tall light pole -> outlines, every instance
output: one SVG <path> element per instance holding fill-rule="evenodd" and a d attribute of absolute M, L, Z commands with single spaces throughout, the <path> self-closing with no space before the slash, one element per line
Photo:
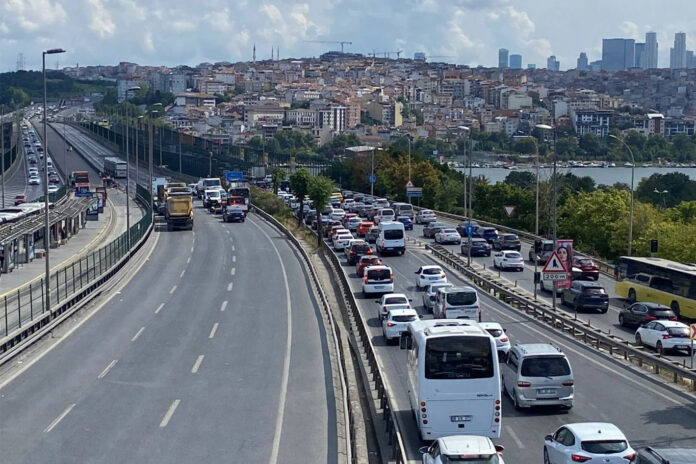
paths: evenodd
<path fill-rule="evenodd" d="M 614 139 L 620 142 L 627 150 L 631 158 L 631 182 L 630 195 L 629 218 L 628 245 L 627 255 L 631 257 L 632 249 L 632 240 L 633 222 L 634 200 L 634 181 L 635 163 L 634 156 L 631 149 L 624 141 L 624 140 L 609 133 L 609 137 Z"/>
<path fill-rule="evenodd" d="M 654 193 L 657 193 L 659 196 L 661 200 L 663 205 L 663 209 L 666 208 L 665 196 L 668 192 L 669 194 L 668 190 L 658 190 L 656 187 L 654 190 Z"/>
<path fill-rule="evenodd" d="M 556 142 L 556 132 L 555 128 L 548 125 L 539 124 L 536 127 L 543 130 L 553 130 L 553 160 L 552 183 L 552 216 L 553 220 L 552 229 L 552 238 L 554 249 L 555 249 L 557 238 L 557 181 L 556 175 L 557 163 L 557 157 L 555 144 Z M 557 281 L 553 280 L 552 303 L 552 307 L 556 309 L 556 301 Z M 537 216 L 538 214 L 538 166 L 537 168 Z M 537 269 L 536 258 L 535 261 L 535 274 L 536 276 Z M 572 264 L 571 269 L 566 271 L 572 272 Z M 536 293 L 536 283 L 535 285 L 535 295 Z M 537 166 L 538 164 L 538 155 L 537 157 Z"/>
<path fill-rule="evenodd" d="M 467 190 L 466 173 L 465 176 L 465 181 L 464 186 L 465 184 L 464 193 L 464 205 L 466 211 L 467 203 Z M 457 128 L 463 131 L 470 136 L 470 128 L 467 126 L 459 125 L 461 126 L 457 126 Z M 465 151 L 464 155 L 465 159 L 464 158 L 465 164 L 467 159 L 470 154 L 467 154 L 466 150 L 467 150 L 465 145 Z"/>
<path fill-rule="evenodd" d="M 1 146 L 0 150 L 2 162 L 1 171 L 2 169 L 2 208 L 5 208 L 5 156 L 4 133 L 4 106 L 0 108 L 0 142 Z"/>
<path fill-rule="evenodd" d="M 374 147 L 372 148 L 371 159 L 371 166 L 370 187 L 370 194 L 373 198 L 374 196 L 374 185 L 375 181 L 374 170 L 375 172 L 374 163 L 375 152 L 376 148 Z"/>
<path fill-rule="evenodd" d="M 44 238 L 45 260 L 45 293 L 46 311 L 50 313 L 50 265 L 49 261 L 50 239 L 49 205 L 48 184 L 48 154 L 47 127 L 47 102 L 46 79 L 45 56 L 48 54 L 56 54 L 65 53 L 64 49 L 57 48 L 48 50 L 42 52 L 43 99 L 43 119 L 42 123 L 43 133 L 44 152 L 43 163 L 44 177 L 43 181 L 44 193 Z M 3 154 L 3 167 L 4 165 L 4 152 Z M 3 177 L 3 187 L 4 185 L 4 175 Z"/>
<path fill-rule="evenodd" d="M 535 204 L 535 236 L 539 237 L 539 184 L 540 180 L 539 163 L 539 152 L 538 145 L 535 140 L 535 146 L 536 158 L 535 162 L 536 168 L 536 181 Z M 534 256 L 534 299 L 537 300 L 537 286 L 536 279 L 538 279 L 538 260 L 535 249 L 533 256 Z M 538 124 L 535 127 L 544 131 L 553 129 L 550 125 Z M 555 155 L 554 157 L 554 170 L 555 168 Z M 555 237 L 554 239 L 554 247 L 555 245 Z M 554 147 L 554 153 L 555 151 L 555 145 Z M 555 187 L 554 192 L 555 194 Z"/>
<path fill-rule="evenodd" d="M 126 187 L 126 211 L 127 233 L 127 246 L 130 251 L 131 247 L 130 234 L 130 200 L 129 196 L 130 176 L 130 167 L 129 144 L 129 131 L 128 108 L 128 92 L 140 90 L 140 86 L 134 86 L 127 89 L 125 93 L 125 111 L 126 133 L 126 162 L 127 166 Z"/>
<path fill-rule="evenodd" d="M 468 146 L 468 152 L 465 159 L 468 161 L 469 171 L 468 181 L 465 174 L 464 197 L 465 211 L 467 207 L 467 188 L 469 189 L 468 202 L 468 215 L 467 237 L 468 241 L 467 254 L 467 266 L 471 267 L 471 251 L 472 239 L 471 226 L 473 213 L 472 206 L 473 189 L 472 172 L 473 141 L 470 128 L 466 126 L 458 126 L 458 128 L 467 132 L 469 141 Z"/>

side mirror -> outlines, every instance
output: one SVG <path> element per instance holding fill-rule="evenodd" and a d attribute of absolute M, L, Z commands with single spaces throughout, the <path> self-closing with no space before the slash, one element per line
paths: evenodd
<path fill-rule="evenodd" d="M 415 272 L 413 273 L 415 274 L 419 274 L 419 272 L 417 271 Z"/>
<path fill-rule="evenodd" d="M 418 315 L 419 319 L 424 319 L 424 315 L 420 314 Z"/>
<path fill-rule="evenodd" d="M 495 449 L 497 453 L 502 454 L 504 450 L 504 446 L 496 444 L 495 446 L 494 444 Z"/>
<path fill-rule="evenodd" d="M 414 300 L 412 298 L 408 298 L 408 301 L 411 302 Z"/>
<path fill-rule="evenodd" d="M 553 439 L 552 435 L 546 435 L 544 439 L 546 441 L 553 441 Z"/>
<path fill-rule="evenodd" d="M 428 448 L 427 446 L 423 446 L 418 449 L 418 452 L 421 454 L 427 454 L 428 452 Z"/>
<path fill-rule="evenodd" d="M 380 301 L 381 300 L 374 300 L 376 304 L 377 302 L 379 305 Z"/>

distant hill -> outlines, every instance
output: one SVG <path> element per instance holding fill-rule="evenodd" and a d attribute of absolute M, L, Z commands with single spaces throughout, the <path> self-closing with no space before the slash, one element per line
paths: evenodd
<path fill-rule="evenodd" d="M 17 71 L 19 72 L 0 73 L 0 105 L 5 105 L 9 107 L 18 107 L 25 106 L 32 101 L 36 102 L 43 98 L 43 86 L 42 73 L 37 71 Z M 115 87 L 113 82 L 77 80 L 66 75 L 59 71 L 46 71 L 47 88 L 47 95 L 49 99 L 79 96 L 95 92 L 104 92 L 108 87 Z"/>

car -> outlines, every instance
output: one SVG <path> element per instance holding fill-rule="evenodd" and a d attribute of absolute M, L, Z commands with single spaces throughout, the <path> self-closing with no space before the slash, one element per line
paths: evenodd
<path fill-rule="evenodd" d="M 30 176 L 33 175 L 38 175 L 39 171 L 37 167 L 29 167 L 28 172 Z"/>
<path fill-rule="evenodd" d="M 40 183 L 40 179 L 38 175 L 31 175 L 28 180 L 29 185 L 39 185 Z"/>
<path fill-rule="evenodd" d="M 369 255 L 374 254 L 369 244 L 363 240 L 354 240 L 350 245 L 346 253 L 347 257 L 347 261 L 349 265 L 354 265 L 361 257 L 365 255 Z"/>
<path fill-rule="evenodd" d="M 581 278 L 587 279 L 591 279 L 597 281 L 599 278 L 599 267 L 592 259 L 585 257 L 581 257 L 577 256 L 573 258 L 573 267 L 578 267 L 581 271 Z"/>
<path fill-rule="evenodd" d="M 485 330 L 495 339 L 499 360 L 504 360 L 511 347 L 510 340 L 502 326 L 496 322 L 480 322 L 479 326 Z"/>
<path fill-rule="evenodd" d="M 49 183 L 56 184 L 60 183 L 60 178 L 56 175 L 49 175 Z"/>
<path fill-rule="evenodd" d="M 509 350 L 505 359 L 505 363 L 501 365 L 501 381 L 503 392 L 510 397 L 516 409 L 527 408 L 535 406 L 558 406 L 564 409 L 572 409 L 574 399 L 574 379 L 573 372 L 567 357 L 558 346 L 547 343 L 529 343 L 527 344 L 517 344 Z"/>
<path fill-rule="evenodd" d="M 349 250 L 353 243 L 362 242 L 365 240 L 357 239 L 351 235 L 351 236 L 349 240 L 345 243 L 342 249 L 345 257 L 348 258 L 348 256 Z"/>
<path fill-rule="evenodd" d="M 16 206 L 20 204 L 26 203 L 27 199 L 26 195 L 24 194 L 16 194 L 14 200 L 14 205 Z"/>
<path fill-rule="evenodd" d="M 544 464 L 566 464 L 570 463 L 605 464 L 625 464 L 633 459 L 635 455 L 635 451 L 630 445 L 624 433 L 615 425 L 610 423 L 587 422 L 561 425 L 553 434 L 548 435 L 544 438 L 543 457 Z"/>
<path fill-rule="evenodd" d="M 332 220 L 326 217 L 322 217 L 321 228 L 322 226 L 322 235 L 326 238 L 330 238 L 330 233 L 334 226 L 338 226 L 343 227 L 339 221 Z M 318 224 L 315 223 L 313 227 L 315 230 Z"/>
<path fill-rule="evenodd" d="M 423 305 L 427 311 L 433 313 L 436 305 L 437 297 L 437 293 L 439 289 L 444 288 L 450 288 L 454 286 L 452 283 L 446 282 L 442 282 L 438 283 L 434 283 L 427 286 L 423 295 Z"/>
<path fill-rule="evenodd" d="M 398 341 L 402 333 L 408 329 L 408 325 L 409 323 L 418 319 L 418 314 L 413 308 L 406 308 L 404 309 L 389 309 L 386 316 L 382 320 L 382 333 L 384 338 L 387 343 Z"/>
<path fill-rule="evenodd" d="M 359 226 L 362 221 L 362 218 L 360 218 L 356 216 L 357 217 L 352 217 L 348 219 L 345 223 L 347 229 L 351 231 L 357 232 L 357 230 Z"/>
<path fill-rule="evenodd" d="M 305 213 L 303 217 L 303 221 L 307 226 L 311 226 L 314 221 L 315 221 L 317 217 L 317 213 L 316 210 L 311 209 Z"/>
<path fill-rule="evenodd" d="M 446 228 L 438 230 L 434 237 L 436 243 L 445 244 L 450 243 L 457 244 L 461 244 L 461 237 L 459 233 L 453 228 Z"/>
<path fill-rule="evenodd" d="M 501 270 L 506 270 L 511 269 L 522 272 L 524 269 L 524 261 L 521 254 L 517 251 L 503 250 L 505 251 L 500 251 L 494 254 L 493 261 L 493 266 Z"/>
<path fill-rule="evenodd" d="M 330 214 L 329 215 L 330 218 L 334 220 L 342 220 L 345 215 L 346 214 L 344 210 L 337 208 L 333 208 Z"/>
<path fill-rule="evenodd" d="M 390 309 L 402 309 L 411 308 L 411 299 L 402 293 L 388 293 L 382 295 L 381 299 L 374 301 L 379 304 L 378 312 L 378 316 L 380 320 L 384 319 Z"/>
<path fill-rule="evenodd" d="M 664 306 L 656 303 L 644 302 L 637 302 L 621 310 L 618 317 L 619 324 L 622 326 L 640 326 L 654 320 L 663 320 L 678 321 L 676 316 L 670 307 Z"/>
<path fill-rule="evenodd" d="M 435 221 L 426 224 L 423 228 L 423 236 L 426 238 L 434 238 L 435 234 L 441 230 L 448 227 L 442 222 Z"/>
<path fill-rule="evenodd" d="M 58 191 L 59 190 L 59 186 L 55 184 L 49 184 L 48 189 L 47 188 L 48 193 L 54 193 Z"/>
<path fill-rule="evenodd" d="M 494 445 L 490 438 L 482 436 L 470 435 L 457 435 L 453 436 L 442 437 L 436 440 L 430 445 L 419 448 L 419 452 L 422 456 L 422 464 L 440 464 L 459 463 L 466 464 L 467 462 L 471 464 L 505 464 L 503 457 L 504 446 L 500 445 Z"/>
<path fill-rule="evenodd" d="M 407 216 L 397 216 L 396 221 L 401 223 L 405 225 L 404 226 L 405 230 L 413 230 L 414 225 L 413 224 L 412 219 Z"/>
<path fill-rule="evenodd" d="M 637 450 L 636 454 L 630 464 L 691 464 L 696 463 L 696 449 L 674 448 L 659 448 L 651 446 Z"/>
<path fill-rule="evenodd" d="M 462 241 L 460 250 L 462 255 L 468 256 L 469 252 L 469 246 L 471 246 L 471 256 L 491 256 L 491 246 L 485 239 L 481 238 L 467 238 Z"/>
<path fill-rule="evenodd" d="M 532 263 L 536 262 L 537 265 L 544 265 L 548 261 L 552 254 L 554 250 L 554 242 L 551 240 L 546 240 L 536 239 L 534 246 L 530 247 L 528 254 L 529 261 Z"/>
<path fill-rule="evenodd" d="M 509 234 L 501 234 L 493 240 L 492 245 L 493 249 L 501 251 L 504 250 L 512 250 L 521 251 L 521 242 L 519 238 L 516 234 Z"/>
<path fill-rule="evenodd" d="M 457 232 L 463 237 L 468 237 L 469 235 L 467 231 L 469 227 L 469 221 L 463 221 L 458 224 L 456 228 Z M 471 221 L 470 226 L 471 224 L 471 229 L 472 233 L 480 226 L 477 221 Z"/>
<path fill-rule="evenodd" d="M 356 233 L 357 237 L 365 237 L 370 228 L 374 227 L 374 223 L 370 221 L 361 221 L 357 228 Z"/>
<path fill-rule="evenodd" d="M 363 277 L 364 271 L 365 268 L 371 266 L 375 266 L 384 264 L 378 256 L 374 255 L 362 255 L 356 264 L 356 273 L 358 277 Z"/>
<path fill-rule="evenodd" d="M 417 212 L 415 216 L 415 224 L 428 224 L 437 220 L 435 214 L 432 210 L 426 209 L 422 209 Z"/>
<path fill-rule="evenodd" d="M 213 207 L 220 204 L 221 200 L 221 194 L 219 188 L 212 189 L 205 189 L 203 197 L 203 204 L 206 209 Z"/>
<path fill-rule="evenodd" d="M 577 280 L 572 282 L 570 288 L 563 288 L 561 295 L 561 303 L 569 306 L 575 310 L 584 309 L 595 309 L 602 313 L 607 313 L 609 305 L 609 297 L 606 291 L 599 283 Z"/>
<path fill-rule="evenodd" d="M 348 221 L 352 218 L 356 218 L 358 217 L 357 214 L 353 213 L 345 213 L 345 215 L 340 219 L 342 224 L 345 226 L 347 226 Z"/>
<path fill-rule="evenodd" d="M 348 232 L 340 232 L 335 234 L 333 238 L 333 245 L 336 250 L 343 250 L 350 240 L 352 240 L 355 238 Z"/>
<path fill-rule="evenodd" d="M 333 225 L 330 227 L 328 234 L 328 238 L 333 239 L 334 235 L 340 232 L 349 232 L 342 224 L 338 223 L 339 224 Z"/>
<path fill-rule="evenodd" d="M 405 234 L 405 227 L 401 222 L 383 221 L 378 226 L 380 233 L 376 240 L 376 251 L 381 255 L 388 253 L 403 255 L 406 249 Z"/>
<path fill-rule="evenodd" d="M 686 351 L 691 357 L 692 353 L 692 342 L 689 337 L 689 326 L 679 321 L 661 320 L 653 320 L 642 326 L 637 329 L 635 335 L 635 341 L 638 346 L 648 346 L 652 347 L 662 355 L 670 351 Z"/>
<path fill-rule="evenodd" d="M 446 275 L 442 268 L 438 265 L 423 265 L 415 272 L 416 276 L 416 286 L 419 290 L 434 283 L 446 283 L 447 279 Z"/>
<path fill-rule="evenodd" d="M 374 223 L 378 225 L 382 222 L 393 222 L 395 218 L 395 214 L 393 209 L 389 208 L 380 208 L 377 212 L 373 217 Z"/>
<path fill-rule="evenodd" d="M 498 236 L 498 231 L 493 227 L 478 227 L 474 232 L 474 237 L 483 238 L 491 244 Z"/>
<path fill-rule="evenodd" d="M 378 265 L 376 266 L 370 266 L 365 269 L 363 275 L 362 290 L 365 297 L 367 297 L 372 294 L 378 293 L 382 294 L 387 293 L 392 293 L 394 290 L 394 279 L 392 270 L 390 267 L 383 265 Z"/>
<path fill-rule="evenodd" d="M 380 231 L 379 227 L 373 226 L 375 227 L 371 227 L 365 235 L 365 240 L 369 243 L 375 243 L 379 236 L 381 231 Z"/>

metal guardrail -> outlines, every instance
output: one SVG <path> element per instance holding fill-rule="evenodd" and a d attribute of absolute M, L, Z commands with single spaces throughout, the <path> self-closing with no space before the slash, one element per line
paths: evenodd
<path fill-rule="evenodd" d="M 550 326 L 571 336 L 576 340 L 601 351 L 607 352 L 612 356 L 618 356 L 627 361 L 635 362 L 641 367 L 647 367 L 658 375 L 668 373 L 674 383 L 690 383 L 691 390 L 696 392 L 696 370 L 684 367 L 674 362 L 644 351 L 639 347 L 617 337 L 603 333 L 598 329 L 563 314 L 546 303 L 534 300 L 523 293 L 494 280 L 475 269 L 466 266 L 466 262 L 459 256 L 439 245 L 432 245 L 428 244 L 424 247 L 440 260 L 463 274 L 478 287 L 484 291 L 511 306 L 519 309 Z"/>
<path fill-rule="evenodd" d="M 311 278 L 320 297 L 321 304 L 330 324 L 336 352 L 339 357 L 341 387 L 343 394 L 343 401 L 344 417 L 346 418 L 345 435 L 345 447 L 348 464 L 353 462 L 352 456 L 354 455 L 353 430 L 353 419 L 350 412 L 349 401 L 349 394 L 346 382 L 346 369 L 344 361 L 345 354 L 341 348 L 340 337 L 340 333 L 337 329 L 329 303 L 318 276 L 307 253 L 294 235 L 284 226 L 272 216 L 254 205 L 251 205 L 252 211 L 254 211 L 265 220 L 274 226 L 285 235 L 300 253 L 307 265 L 310 272 Z"/>

